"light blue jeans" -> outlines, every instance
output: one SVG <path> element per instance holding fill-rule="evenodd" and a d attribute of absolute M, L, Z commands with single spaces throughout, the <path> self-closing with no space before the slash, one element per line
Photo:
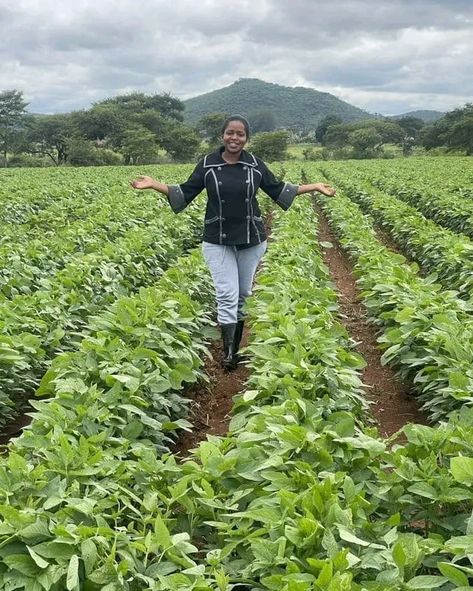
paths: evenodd
<path fill-rule="evenodd" d="M 202 247 L 203 255 L 212 275 L 216 292 L 217 308 L 217 319 L 219 324 L 235 323 L 244 318 L 243 307 L 245 300 L 251 293 L 254 276 L 258 265 L 267 248 L 267 240 L 260 244 L 238 251 L 235 246 L 221 245 L 204 242 Z"/>

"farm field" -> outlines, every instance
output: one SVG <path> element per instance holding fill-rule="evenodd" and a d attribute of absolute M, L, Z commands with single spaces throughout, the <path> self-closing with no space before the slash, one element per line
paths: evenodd
<path fill-rule="evenodd" d="M 183 443 L 198 417 L 217 411 L 203 408 L 205 397 L 219 401 L 224 377 L 214 369 L 216 358 L 213 288 L 199 248 L 204 195 L 177 217 L 157 193 L 133 191 L 128 184 L 137 174 L 148 173 L 168 183 L 184 181 L 192 165 L 0 171 L 0 426 L 6 438 L 27 410 L 31 423 L 5 446 L 0 459 L 0 589 L 36 591 L 200 590 L 385 591 L 432 589 L 447 591 L 473 589 L 473 235 L 470 231 L 473 190 L 473 160 L 449 157 L 377 161 L 285 162 L 271 168 L 290 182 L 325 180 L 338 188 L 336 197 L 300 197 L 286 213 L 261 198 L 272 235 L 248 306 L 247 362 L 224 384 L 227 399 L 234 380 L 232 410 L 216 432 L 199 426 L 199 436 Z"/>

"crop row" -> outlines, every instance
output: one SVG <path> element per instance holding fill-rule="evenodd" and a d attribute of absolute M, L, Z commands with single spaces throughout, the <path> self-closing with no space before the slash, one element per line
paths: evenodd
<path fill-rule="evenodd" d="M 363 210 L 371 215 L 380 226 L 388 230 L 407 256 L 416 260 L 426 272 L 434 274 L 446 289 L 456 289 L 462 298 L 473 300 L 473 243 L 465 236 L 441 227 L 431 220 L 427 219 L 414 208 L 394 197 L 365 184 L 353 183 L 349 176 L 338 176 L 333 180 L 350 198 L 361 206 Z"/>
<path fill-rule="evenodd" d="M 382 359 L 398 368 L 402 376 L 410 381 L 431 418 L 435 421 L 464 406 L 472 405 L 473 380 L 472 363 L 473 321 L 468 304 L 457 297 L 455 291 L 442 291 L 431 276 L 424 279 L 418 276 L 416 267 L 408 264 L 404 257 L 389 250 L 380 243 L 369 220 L 353 202 L 340 191 L 334 199 L 321 199 L 322 206 L 342 244 L 356 261 L 355 268 L 363 301 L 372 319 L 384 328 L 384 334 L 378 339 L 385 349 Z"/>
<path fill-rule="evenodd" d="M 71 349 L 82 337 L 90 318 L 120 296 L 129 294 L 143 286 L 152 284 L 167 266 L 173 262 L 190 244 L 195 243 L 196 225 L 196 216 L 186 214 L 176 217 L 170 210 L 151 220 L 148 225 L 129 230 L 120 240 L 105 245 L 102 251 L 84 254 L 71 259 L 67 265 L 50 278 L 44 278 L 37 290 L 30 294 L 22 294 L 0 301 L 0 424 L 4 425 L 34 392 L 52 357 L 62 351 Z"/>
<path fill-rule="evenodd" d="M 340 171 L 349 170 L 361 175 L 367 180 L 371 179 L 386 180 L 390 185 L 410 190 L 417 193 L 440 194 L 450 194 L 456 197 L 464 197 L 467 202 L 473 195 L 473 164 L 470 157 L 439 157 L 431 158 L 414 157 L 388 160 L 368 160 L 329 162 L 323 164 L 329 168 Z"/>
<path fill-rule="evenodd" d="M 149 223 L 155 218 L 164 215 L 168 218 L 170 213 L 164 199 L 153 195 L 137 197 L 136 192 L 131 191 L 124 181 L 111 183 L 112 177 L 101 178 L 96 171 L 95 176 L 95 187 L 97 194 L 92 202 L 83 187 L 74 187 L 74 174 L 69 175 L 71 187 L 68 199 L 59 200 L 50 209 L 47 223 L 43 224 L 33 220 L 29 224 L 6 222 L 0 225 L 0 291 L 8 297 L 16 293 L 29 293 L 41 284 L 41 280 L 63 267 L 71 258 L 79 256 L 83 253 L 91 253 L 122 237 L 129 230 L 135 230 Z M 5 206 L 0 206 L 2 221 L 5 217 Z M 177 170 L 172 169 L 168 174 L 177 174 Z M 132 172 L 128 171 L 128 181 Z"/>
<path fill-rule="evenodd" d="M 408 177 L 403 177 L 397 165 L 381 173 L 380 167 L 358 165 L 349 170 L 354 182 L 367 181 L 378 188 L 392 194 L 411 205 L 420 211 L 427 217 L 432 219 L 441 225 L 454 231 L 463 233 L 473 239 L 473 201 L 461 191 L 445 190 L 443 183 L 428 183 L 418 187 L 418 179 L 422 177 L 424 168 L 420 165 L 418 170 Z M 346 165 L 335 163 L 323 167 L 330 174 L 336 174 L 338 170 L 346 170 Z M 467 181 L 470 188 L 473 178 L 473 171 L 471 171 Z"/>
<path fill-rule="evenodd" d="M 238 405 L 240 411 L 233 423 L 234 437 L 202 443 L 194 459 L 180 467 L 173 457 L 157 458 L 155 444 L 161 443 L 163 419 L 157 423 L 148 401 L 153 395 L 168 401 L 169 378 L 161 370 L 169 358 L 170 332 L 175 338 L 187 329 L 189 345 L 197 346 L 203 325 L 192 327 L 183 309 L 175 309 L 177 294 L 153 293 L 138 305 L 142 314 L 136 314 L 137 298 L 123 300 L 96 322 L 97 333 L 85 339 L 79 351 L 58 357 L 45 378 L 42 391 L 56 395 L 53 401 L 35 404 L 39 412 L 30 429 L 14 443 L 3 467 L 1 485 L 9 497 L 9 510 L 2 511 L 0 550 L 5 566 L 1 582 L 27 589 L 33 578 L 45 589 L 169 589 L 189 584 L 189 588 L 227 588 L 229 580 L 247 582 L 275 573 L 272 565 L 261 560 L 278 545 L 288 565 L 299 540 L 299 515 L 285 516 L 282 507 L 272 508 L 277 497 L 270 486 L 289 485 L 287 502 L 293 499 L 291 479 L 304 465 L 289 461 L 299 448 L 316 442 L 315 432 L 302 438 L 304 424 L 316 425 L 324 414 L 333 418 L 334 431 L 324 436 L 332 442 L 356 429 L 349 411 L 364 412 L 356 368 L 363 364 L 357 355 L 345 349 L 349 336 L 330 314 L 336 301 L 325 268 L 315 264 L 305 280 L 299 272 L 314 260 L 306 239 L 285 244 L 288 234 L 282 233 L 268 266 L 275 267 L 262 278 L 262 289 L 255 295 L 260 309 L 252 312 L 260 325 L 254 327 L 258 337 L 251 348 L 259 375 L 252 384 L 259 391 L 249 390 Z M 188 305 L 204 292 L 202 265 L 196 257 L 186 265 L 180 264 L 179 289 L 192 289 Z M 287 532 L 287 552 L 280 541 L 275 545 L 265 528 L 277 516 L 272 530 Z M 285 300 L 285 313 L 278 306 L 275 281 L 278 287 L 295 287 Z M 263 503 L 257 503 L 263 484 L 269 488 Z M 153 315 L 153 329 L 150 335 L 141 334 Z M 291 354 L 295 340 L 300 354 L 296 362 Z M 149 340 L 154 341 L 156 355 L 151 358 Z M 182 376 L 182 360 L 187 350 L 178 349 Z M 323 413 L 319 404 L 319 396 L 327 400 Z M 150 302 L 155 303 L 151 314 L 144 313 Z M 162 314 L 172 326 L 158 322 Z M 141 365 L 154 371 L 138 373 Z M 273 334 L 276 325 L 281 325 L 281 334 Z M 280 368 L 284 358 L 292 367 Z M 267 356 L 279 355 L 268 365 Z M 238 505 L 248 516 L 239 516 Z M 297 483 L 306 489 L 304 477 Z M 254 405 L 265 404 L 259 413 Z M 302 382 L 305 391 L 296 391 Z"/>
<path fill-rule="evenodd" d="M 86 218 L 90 210 L 94 211 L 97 203 L 103 198 L 104 194 L 124 194 L 132 178 L 139 174 L 163 174 L 163 180 L 171 181 L 183 177 L 192 170 L 192 165 L 162 165 L 150 167 L 62 168 L 32 169 L 27 171 L 18 169 L 0 170 L 0 208 L 2 212 L 2 223 L 9 223 L 15 225 L 22 225 L 24 233 L 40 228 L 46 230 L 52 227 L 66 226 L 72 221 Z"/>
<path fill-rule="evenodd" d="M 232 430 L 233 445 L 227 440 L 211 442 L 197 453 L 203 468 L 187 467 L 205 478 L 213 501 L 193 505 L 200 519 L 190 516 L 197 535 L 209 539 L 216 528 L 215 550 L 206 555 L 213 568 L 221 567 L 228 582 L 269 589 L 360 590 L 393 591 L 419 589 L 469 589 L 468 582 L 473 571 L 468 554 L 473 503 L 470 485 L 471 452 L 473 412 L 463 409 L 461 419 L 456 417 L 436 429 L 414 425 L 406 428 L 408 444 L 391 451 L 371 430 L 361 429 L 366 416 L 357 371 L 364 363 L 352 350 L 345 331 L 331 315 L 337 310 L 328 275 L 313 244 L 316 225 L 312 212 L 300 209 L 286 215 L 273 231 L 276 241 L 271 244 L 256 292 L 249 305 L 252 337 L 250 347 L 252 372 L 247 390 L 236 402 Z M 191 504 L 187 498 L 184 504 L 188 511 Z"/>
<path fill-rule="evenodd" d="M 273 225 L 273 239 L 248 310 L 251 320 L 251 375 L 247 391 L 237 398 L 229 436 L 201 443 L 191 459 L 179 467 L 171 457 L 160 464 L 159 527 L 149 534 L 155 564 L 144 577 L 130 574 L 128 589 L 139 577 L 144 589 L 230 589 L 236 586 L 271 590 L 294 589 L 321 591 L 405 591 L 440 588 L 449 591 L 460 586 L 467 589 L 471 567 L 468 559 L 469 521 L 473 507 L 468 474 L 471 458 L 458 458 L 458 454 L 471 455 L 471 415 L 461 423 L 440 426 L 439 431 L 426 427 L 411 426 L 406 432 L 410 444 L 392 451 L 371 431 L 362 428 L 366 416 L 358 370 L 364 363 L 351 349 L 350 339 L 331 313 L 336 311 L 335 296 L 315 244 L 316 221 L 312 211 L 295 207 Z M 174 550 L 177 538 L 190 540 L 185 559 Z M 142 537 L 142 552 L 148 549 Z"/>
<path fill-rule="evenodd" d="M 101 591 L 228 590 L 240 587 L 310 591 L 411 591 L 417 589 L 467 589 L 471 570 L 471 457 L 473 436 L 471 412 L 436 429 L 417 426 L 406 429 L 409 445 L 388 451 L 373 431 L 361 428 L 367 415 L 357 371 L 364 363 L 352 350 L 347 332 L 335 321 L 336 299 L 315 244 L 316 221 L 312 211 L 296 207 L 278 220 L 255 295 L 248 304 L 252 331 L 250 347 L 252 374 L 247 391 L 237 400 L 229 438 L 210 437 L 184 465 L 162 452 L 163 406 L 156 405 L 174 397 L 166 387 L 193 381 L 184 368 L 198 373 L 198 355 L 205 352 L 202 335 L 208 325 L 209 279 L 198 252 L 164 273 L 157 288 L 142 290 L 140 297 L 122 299 L 96 321 L 94 334 L 85 339 L 77 353 L 67 353 L 56 360 L 42 386 L 55 400 L 38 403 L 38 412 L 30 429 L 11 446 L 9 456 L 0 461 L 0 489 L 5 501 L 0 507 L 0 585 L 27 591 Z"/>
<path fill-rule="evenodd" d="M 56 591 L 86 589 L 92 590 L 141 589 L 142 585 L 125 586 L 117 584 L 133 569 L 135 555 L 144 563 L 143 575 L 155 559 L 151 546 L 151 530 L 159 527 L 159 512 L 156 508 L 160 494 L 155 485 L 160 473 L 159 455 L 168 448 L 170 436 L 176 429 L 190 426 L 183 418 L 188 402 L 178 393 L 183 386 L 202 378 L 201 359 L 206 353 L 205 341 L 210 324 L 209 316 L 213 301 L 210 279 L 200 252 L 194 252 L 166 271 L 156 286 L 141 290 L 137 296 L 121 298 L 104 313 L 95 318 L 89 336 L 83 340 L 78 350 L 58 356 L 42 382 L 41 393 L 53 396 L 51 400 L 35 402 L 36 413 L 29 428 L 11 444 L 8 457 L 2 457 L 0 465 L 0 557 L 0 587 L 5 589 L 46 590 Z M 174 545 L 178 555 L 189 545 L 182 536 Z M 148 546 L 147 552 L 140 551 L 143 544 Z"/>

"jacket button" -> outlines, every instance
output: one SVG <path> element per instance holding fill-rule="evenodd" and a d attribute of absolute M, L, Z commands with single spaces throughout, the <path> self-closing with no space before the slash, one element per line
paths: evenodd
<path fill-rule="evenodd" d="M 223 199 L 221 199 L 221 203 L 224 204 L 225 202 L 225 200 Z"/>
<path fill-rule="evenodd" d="M 221 185 L 222 185 L 222 181 L 218 181 L 218 184 Z"/>
<path fill-rule="evenodd" d="M 221 235 L 222 238 L 226 238 L 227 235 L 224 233 L 222 234 Z"/>
<path fill-rule="evenodd" d="M 247 170 L 247 166 L 245 166 L 244 165 L 243 170 Z"/>
<path fill-rule="evenodd" d="M 220 166 L 216 169 L 219 171 L 223 170 L 222 169 Z"/>
<path fill-rule="evenodd" d="M 246 183 L 250 183 L 250 180 L 248 179 L 247 178 Z"/>
<path fill-rule="evenodd" d="M 249 198 L 245 198 L 245 203 L 248 203 L 249 202 Z"/>
<path fill-rule="evenodd" d="M 251 219 L 251 216 L 247 215 L 249 216 L 246 216 L 246 219 L 249 220 Z"/>

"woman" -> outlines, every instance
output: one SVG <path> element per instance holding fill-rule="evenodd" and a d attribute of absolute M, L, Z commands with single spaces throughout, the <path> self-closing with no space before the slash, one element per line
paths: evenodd
<path fill-rule="evenodd" d="M 131 183 L 135 189 L 153 189 L 167 196 L 171 208 L 178 214 L 205 188 L 208 194 L 203 241 L 203 255 L 210 269 L 216 289 L 217 317 L 221 329 L 224 351 L 223 367 L 228 370 L 235 369 L 243 330 L 244 318 L 243 306 L 246 298 L 250 295 L 254 276 L 258 264 L 266 249 L 267 244 L 265 229 L 256 197 L 257 189 L 261 188 L 284 210 L 288 209 L 296 195 L 316 191 L 332 197 L 335 193 L 334 189 L 323 183 L 299 185 L 278 181 L 262 160 L 243 150 L 250 136 L 249 124 L 245 118 L 237 115 L 228 118 L 222 127 L 223 146 L 200 161 L 187 181 L 179 185 L 166 185 L 148 176 L 142 176 Z"/>

